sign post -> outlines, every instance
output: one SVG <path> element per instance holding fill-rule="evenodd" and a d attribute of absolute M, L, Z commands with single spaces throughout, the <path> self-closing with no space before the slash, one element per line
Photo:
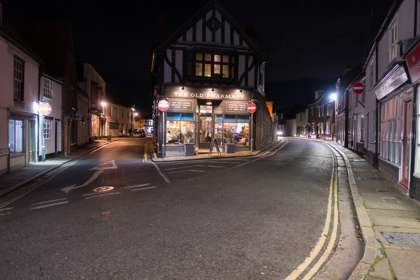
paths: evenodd
<path fill-rule="evenodd" d="M 247 107 L 247 112 L 251 114 L 250 117 L 250 140 L 251 152 L 255 151 L 254 150 L 254 114 L 256 111 L 256 105 L 253 101 L 249 101 Z"/>
<path fill-rule="evenodd" d="M 159 132 L 159 157 L 165 157 L 166 155 L 166 115 L 170 105 L 168 101 L 165 99 L 161 99 L 158 103 L 158 110 L 159 110 L 161 114 L 160 120 L 161 120 Z"/>

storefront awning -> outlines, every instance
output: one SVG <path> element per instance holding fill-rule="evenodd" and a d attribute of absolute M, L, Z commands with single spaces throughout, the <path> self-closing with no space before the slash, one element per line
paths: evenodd
<path fill-rule="evenodd" d="M 249 121 L 249 116 L 247 115 L 223 115 L 220 114 L 216 115 L 216 121 L 218 122 L 233 123 L 248 123 Z"/>
<path fill-rule="evenodd" d="M 194 117 L 193 113 L 180 113 L 168 112 L 167 115 L 167 119 L 171 121 L 194 121 Z"/>

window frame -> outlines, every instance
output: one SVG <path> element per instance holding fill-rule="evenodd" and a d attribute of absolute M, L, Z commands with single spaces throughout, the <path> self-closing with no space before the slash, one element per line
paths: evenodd
<path fill-rule="evenodd" d="M 52 126 L 53 120 L 49 118 L 44 118 L 43 122 L 42 133 L 44 140 L 50 140 L 52 135 Z"/>
<path fill-rule="evenodd" d="M 394 59 L 398 57 L 398 26 L 397 21 L 393 21 L 390 26 L 389 31 L 389 62 L 393 61 Z"/>
<path fill-rule="evenodd" d="M 9 152 L 12 154 L 21 154 L 25 152 L 25 144 L 24 146 L 25 140 L 24 138 L 25 136 L 24 132 L 25 128 L 25 123 L 23 119 L 9 119 L 8 122 L 8 144 Z M 17 136 L 17 132 L 16 123 L 18 122 L 22 123 L 21 124 L 20 130 L 21 129 L 20 137 L 21 135 L 20 143 L 20 147 L 19 151 L 16 151 Z M 10 126 L 12 122 L 13 124 L 13 139 L 11 144 L 11 130 Z"/>
<path fill-rule="evenodd" d="M 25 76 L 25 61 L 19 57 L 15 55 L 14 57 L 13 64 L 13 81 L 14 99 L 15 101 L 22 102 L 24 101 L 24 96 Z M 20 66 L 22 67 L 17 67 Z"/>
<path fill-rule="evenodd" d="M 194 80 L 199 80 L 212 81 L 210 80 L 230 82 L 237 80 L 236 74 L 237 64 L 237 55 L 233 53 L 229 52 L 223 52 L 204 50 L 197 50 L 193 52 L 193 72 L 192 76 Z M 201 64 L 201 75 L 197 75 L 197 64 Z M 227 67 L 228 72 L 228 76 L 224 78 L 223 71 L 224 67 Z M 206 77 L 206 66 L 210 66 L 210 75 Z M 219 74 L 215 74 L 215 66 L 219 66 Z M 215 56 L 220 56 L 220 61 L 215 61 Z M 208 54 L 210 57 L 209 59 L 205 59 Z M 196 58 L 201 54 L 201 59 Z M 228 61 L 225 59 L 228 58 Z"/>
<path fill-rule="evenodd" d="M 43 78 L 43 97 L 50 99 L 54 98 L 53 97 L 53 81 L 51 79 L 44 77 Z"/>

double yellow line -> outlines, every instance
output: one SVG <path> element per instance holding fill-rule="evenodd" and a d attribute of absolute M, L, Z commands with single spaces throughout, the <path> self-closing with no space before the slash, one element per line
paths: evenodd
<path fill-rule="evenodd" d="M 321 235 L 315 246 L 311 251 L 308 257 L 294 270 L 285 278 L 286 280 L 303 279 L 305 280 L 312 279 L 329 258 L 333 252 L 336 244 L 339 219 L 338 204 L 338 190 L 336 160 L 333 153 L 333 167 L 330 182 L 328 202 L 326 219 L 324 225 Z"/>

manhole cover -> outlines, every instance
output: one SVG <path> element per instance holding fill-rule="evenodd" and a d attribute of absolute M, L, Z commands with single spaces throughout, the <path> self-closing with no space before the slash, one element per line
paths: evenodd
<path fill-rule="evenodd" d="M 93 190 L 93 191 L 97 193 L 101 193 L 108 192 L 114 190 L 114 187 L 112 186 L 100 186 L 102 187 L 98 187 Z"/>
<path fill-rule="evenodd" d="M 413 246 L 420 246 L 420 233 L 415 233 L 395 232 L 383 232 L 382 234 L 388 243 L 396 245 Z"/>

